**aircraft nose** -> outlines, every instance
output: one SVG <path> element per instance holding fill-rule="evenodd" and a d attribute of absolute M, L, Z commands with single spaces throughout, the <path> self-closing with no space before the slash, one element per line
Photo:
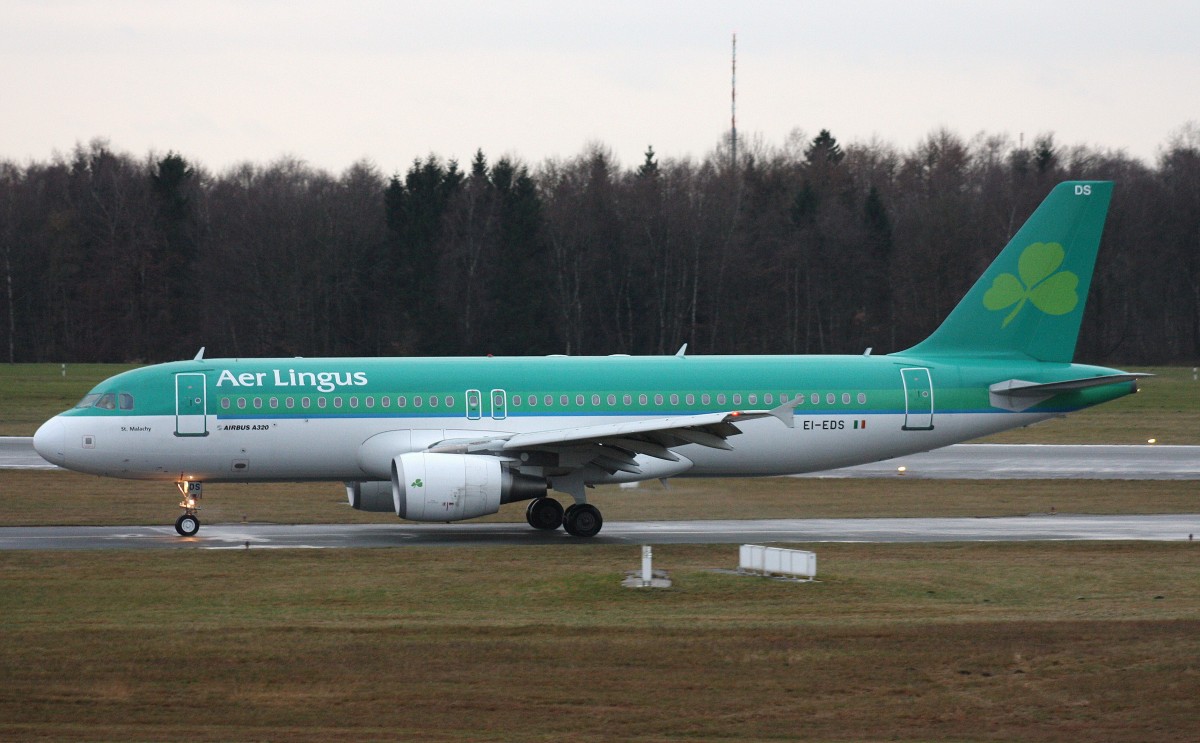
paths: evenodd
<path fill-rule="evenodd" d="M 56 416 L 43 424 L 36 432 L 33 438 L 33 445 L 38 454 L 44 459 L 53 464 L 63 466 L 65 461 L 65 451 L 66 425 Z"/>

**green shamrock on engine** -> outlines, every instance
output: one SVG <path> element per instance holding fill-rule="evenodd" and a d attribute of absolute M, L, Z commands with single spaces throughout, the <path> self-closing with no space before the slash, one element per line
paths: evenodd
<path fill-rule="evenodd" d="M 1069 271 L 1057 271 L 1064 261 L 1065 253 L 1061 243 L 1038 243 L 1029 244 L 1021 254 L 1018 261 L 1019 278 L 1010 273 L 1004 273 L 997 276 L 983 298 L 983 304 L 988 310 L 997 311 L 1016 305 L 1014 309 L 1003 321 L 1001 327 L 1006 327 L 1019 313 L 1027 301 L 1031 301 L 1036 308 L 1049 315 L 1064 315 L 1075 309 L 1079 301 L 1077 290 L 1079 279 L 1077 275 Z"/>

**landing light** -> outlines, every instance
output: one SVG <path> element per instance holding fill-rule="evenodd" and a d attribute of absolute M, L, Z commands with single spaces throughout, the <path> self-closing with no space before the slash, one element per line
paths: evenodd
<path fill-rule="evenodd" d="M 907 467 L 902 465 L 897 468 L 897 472 L 899 475 L 903 475 L 907 472 Z"/>
<path fill-rule="evenodd" d="M 1157 439 L 1155 438 L 1150 438 L 1146 441 L 1148 445 L 1153 445 L 1157 443 Z"/>

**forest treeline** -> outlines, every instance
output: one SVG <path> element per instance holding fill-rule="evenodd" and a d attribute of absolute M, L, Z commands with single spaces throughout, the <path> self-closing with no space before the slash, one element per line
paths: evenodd
<path fill-rule="evenodd" d="M 723 145 L 702 159 L 658 160 L 651 148 L 638 168 L 622 168 L 602 145 L 533 167 L 507 157 L 490 162 L 481 151 L 466 165 L 431 156 L 390 177 L 363 161 L 337 176 L 294 159 L 238 166 L 216 175 L 175 152 L 136 158 L 97 140 L 46 162 L 0 162 L 0 256 L 5 283 L 0 308 L 0 358 L 12 361 L 155 361 L 189 358 L 203 345 L 211 356 L 261 356 L 672 353 L 686 341 L 691 353 L 877 353 L 903 349 L 930 333 L 1054 184 L 1065 179 L 1111 179 L 1117 183 L 1076 357 L 1092 362 L 1193 363 L 1200 355 L 1200 129 L 1191 124 L 1163 146 L 1153 167 L 1119 152 L 1057 146 L 1049 134 L 1024 147 L 1001 135 L 964 138 L 938 130 L 908 151 L 878 142 L 842 145 L 827 130 L 774 147 L 741 145 L 737 164 Z"/>

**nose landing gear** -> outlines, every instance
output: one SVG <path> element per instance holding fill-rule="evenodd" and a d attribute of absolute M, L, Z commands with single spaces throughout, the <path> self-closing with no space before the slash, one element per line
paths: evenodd
<path fill-rule="evenodd" d="M 198 503 L 202 495 L 202 483 L 198 482 L 180 481 L 177 486 L 181 493 L 182 499 L 179 505 L 185 512 L 175 521 L 175 529 L 182 536 L 194 536 L 200 528 L 200 521 L 196 512 L 201 509 Z"/>

